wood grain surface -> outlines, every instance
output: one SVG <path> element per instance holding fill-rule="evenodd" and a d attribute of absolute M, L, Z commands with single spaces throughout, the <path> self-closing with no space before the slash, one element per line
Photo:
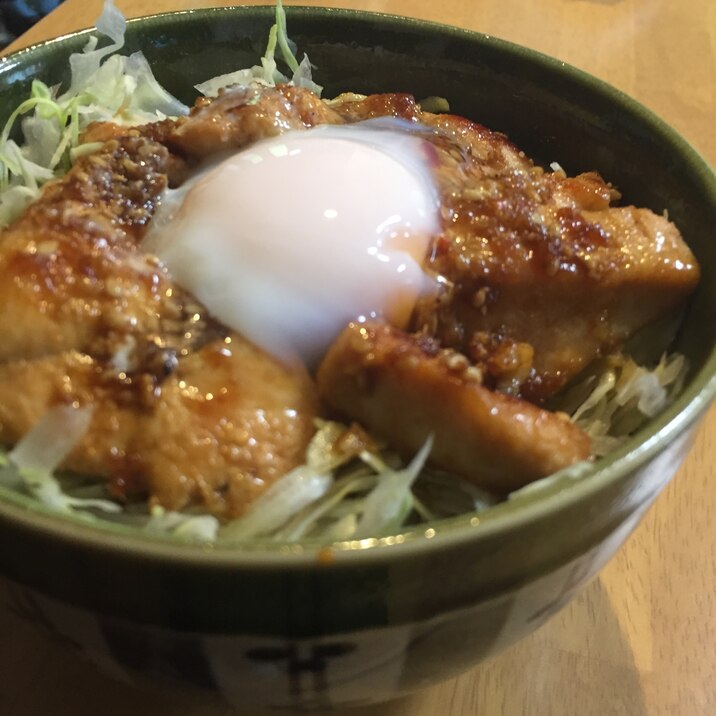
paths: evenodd
<path fill-rule="evenodd" d="M 716 410 L 710 411 L 687 462 L 625 546 L 584 593 L 536 633 L 502 655 L 449 682 L 386 705 L 346 711 L 346 716 L 522 715 L 647 715 L 710 716 L 716 713 L 716 493 Z M 498 36 L 546 52 L 612 83 L 653 109 L 687 138 L 712 164 L 716 165 L 716 8 L 714 0 L 391 0 L 306 2 L 284 4 L 329 5 L 406 15 L 453 24 Z M 4 716 L 118 716 L 126 714 L 160 716 L 219 716 L 230 711 L 170 695 L 148 693 L 103 677 L 11 615 L 0 612 L 0 713 Z M 93 24 L 101 9 L 101 0 L 65 0 L 64 4 L 15 43 L 10 50 Z M 129 16 L 222 4 L 195 0 L 118 0 L 117 5 Z"/>

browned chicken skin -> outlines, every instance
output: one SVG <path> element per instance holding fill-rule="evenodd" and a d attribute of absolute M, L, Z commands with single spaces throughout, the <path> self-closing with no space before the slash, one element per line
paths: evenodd
<path fill-rule="evenodd" d="M 289 86 L 282 86 L 275 89 L 264 89 L 244 88 L 227 92 L 214 100 L 199 99 L 189 117 L 178 120 L 174 126 L 166 125 L 165 143 L 174 151 L 184 156 L 202 159 L 210 155 L 238 148 L 262 139 L 279 135 L 290 130 L 302 130 L 318 124 L 344 123 L 342 119 L 312 92 Z"/>
<path fill-rule="evenodd" d="M 12 445 L 54 404 L 76 402 L 95 406 L 90 432 L 71 454 L 65 467 L 106 478 L 113 493 L 124 498 L 148 495 L 156 503 L 175 510 L 196 503 L 221 516 L 239 515 L 267 485 L 302 461 L 316 411 L 313 385 L 303 371 L 285 366 L 213 321 L 138 244 L 166 185 L 178 186 L 201 161 L 287 131 L 389 116 L 405 121 L 404 130 L 419 132 L 434 148 L 432 169 L 441 200 L 441 233 L 434 239 L 425 269 L 438 279 L 439 291 L 420 300 L 411 325 L 415 338 L 381 325 L 349 326 L 330 351 L 317 376 L 325 402 L 410 453 L 433 431 L 436 436 L 432 461 L 502 493 L 590 455 L 589 439 L 574 425 L 523 400 L 540 401 L 552 395 L 595 358 L 619 346 L 638 329 L 666 313 L 677 311 L 698 280 L 698 265 L 672 224 L 644 209 L 609 207 L 618 194 L 595 173 L 571 178 L 536 167 L 503 136 L 462 118 L 423 112 L 410 95 L 342 96 L 326 103 L 305 89 L 286 87 L 229 90 L 215 100 L 199 100 L 189 116 L 128 130 L 107 123 L 90 126 L 83 140 L 107 142 L 101 151 L 78 161 L 68 175 L 46 187 L 40 199 L 0 237 L 0 298 L 5 316 L 0 353 L 0 443 Z"/>

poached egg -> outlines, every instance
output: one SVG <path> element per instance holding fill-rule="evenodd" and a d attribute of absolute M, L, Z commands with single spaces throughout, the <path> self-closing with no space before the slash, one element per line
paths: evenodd
<path fill-rule="evenodd" d="M 144 249 L 158 256 L 178 283 L 196 297 L 216 319 L 282 360 L 299 359 L 313 366 L 347 322 L 381 318 L 395 326 L 406 327 L 417 298 L 432 286 L 422 267 L 431 239 L 439 231 L 439 199 L 430 168 L 432 146 L 419 135 L 369 121 L 357 125 L 324 126 L 292 132 L 258 142 L 197 173 L 177 190 L 168 190 L 144 240 Z"/>

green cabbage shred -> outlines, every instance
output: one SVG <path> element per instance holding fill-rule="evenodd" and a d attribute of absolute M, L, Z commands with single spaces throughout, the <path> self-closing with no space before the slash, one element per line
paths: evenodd
<path fill-rule="evenodd" d="M 71 78 L 69 88 L 61 93 L 59 87 L 49 87 L 40 80 L 33 80 L 29 97 L 11 113 L 0 135 L 0 227 L 11 224 L 38 195 L 42 184 L 65 173 L 77 157 L 98 147 L 79 145 L 79 139 L 84 129 L 93 121 L 110 121 L 130 126 L 188 113 L 188 108 L 160 86 L 141 51 L 128 56 L 117 54 L 124 44 L 126 20 L 110 0 L 105 0 L 103 12 L 96 25 L 98 34 L 110 40 L 110 44 L 98 49 L 99 39 L 95 34 L 90 38 L 82 52 L 71 54 L 70 61 Z M 19 144 L 14 137 L 19 119 L 23 141 Z"/>
<path fill-rule="evenodd" d="M 312 80 L 312 66 L 306 54 L 299 63 L 295 56 L 294 44 L 287 35 L 285 13 L 281 0 L 277 0 L 275 10 L 275 22 L 270 29 L 266 49 L 259 65 L 218 76 L 196 85 L 195 89 L 206 97 L 216 97 L 221 90 L 239 87 L 248 87 L 253 85 L 274 86 L 279 83 L 290 84 L 309 89 L 320 97 L 323 88 Z M 291 74 L 290 78 L 279 71 L 275 56 L 277 47 Z"/>

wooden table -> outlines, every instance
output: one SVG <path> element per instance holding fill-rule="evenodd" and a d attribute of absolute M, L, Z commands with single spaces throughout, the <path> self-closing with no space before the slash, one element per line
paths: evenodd
<path fill-rule="evenodd" d="M 587 591 L 545 626 L 511 650 L 459 678 L 392 704 L 348 711 L 345 716 L 526 715 L 566 716 L 659 714 L 695 716 L 716 714 L 716 410 L 712 410 L 684 467 L 625 546 Z M 381 0 L 314 2 L 303 0 L 302 5 L 331 5 L 401 14 L 463 26 L 517 42 L 562 59 L 618 86 L 657 112 L 716 166 L 716 4 L 713 0 L 453 0 Z M 181 698 L 145 693 L 99 675 L 6 613 L 0 615 L 0 711 L 3 716 L 81 716 L 95 715 L 216 716 L 229 712 Z M 101 9 L 101 0 L 65 0 L 64 4 L 9 48 L 14 49 L 94 23 Z M 127 16 L 215 5 L 209 0 L 117 0 Z"/>

